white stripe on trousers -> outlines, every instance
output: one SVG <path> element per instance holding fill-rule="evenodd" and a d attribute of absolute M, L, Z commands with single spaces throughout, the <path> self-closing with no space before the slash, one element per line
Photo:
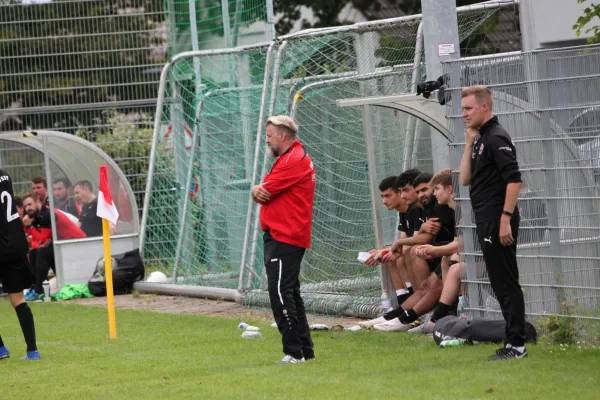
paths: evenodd
<path fill-rule="evenodd" d="M 279 262 L 279 269 L 278 288 L 278 293 L 280 301 L 283 307 L 284 304 L 280 289 L 282 273 L 282 261 L 280 257 Z"/>

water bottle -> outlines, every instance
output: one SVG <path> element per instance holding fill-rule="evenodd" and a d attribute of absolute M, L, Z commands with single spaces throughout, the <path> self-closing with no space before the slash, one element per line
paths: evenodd
<path fill-rule="evenodd" d="M 258 327 L 249 325 L 247 323 L 243 322 L 238 325 L 239 329 L 245 330 L 248 331 L 252 331 L 256 332 L 260 330 Z"/>
<path fill-rule="evenodd" d="M 44 280 L 43 283 L 43 289 L 44 297 L 43 301 L 45 302 L 49 302 L 51 301 L 51 297 L 49 281 L 48 280 Z"/>
<path fill-rule="evenodd" d="M 381 297 L 381 308 L 385 311 L 392 309 L 392 302 L 390 298 L 386 289 L 384 289 L 382 294 Z"/>
<path fill-rule="evenodd" d="M 244 331 L 241 336 L 244 339 L 255 339 L 262 338 L 262 336 L 260 332 L 254 331 Z"/>
<path fill-rule="evenodd" d="M 466 316 L 464 311 L 465 305 L 465 300 L 464 295 L 460 295 L 462 296 L 459 296 L 459 300 L 458 304 L 457 311 L 459 318 L 464 319 Z"/>
<path fill-rule="evenodd" d="M 451 347 L 455 347 L 464 345 L 467 341 L 466 339 L 448 339 L 450 340 L 445 340 L 440 343 L 440 347 L 442 348 Z"/>

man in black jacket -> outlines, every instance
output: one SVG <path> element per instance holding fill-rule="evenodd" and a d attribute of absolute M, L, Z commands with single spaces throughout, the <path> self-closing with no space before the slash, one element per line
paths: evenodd
<path fill-rule="evenodd" d="M 516 155 L 516 150 L 508 134 L 492 114 L 493 101 L 491 92 L 487 87 L 479 85 L 466 88 L 462 90 L 462 100 L 463 118 L 467 125 L 465 150 L 461 161 L 460 174 L 461 185 L 470 186 L 470 196 L 476 222 L 478 239 L 482 250 L 492 289 L 498 299 L 506 324 L 506 337 L 505 346 L 497 351 L 492 360 L 523 358 L 528 355 L 525 346 L 525 312 L 523 291 L 520 286 L 516 254 L 520 215 L 516 206 L 522 182 Z"/>

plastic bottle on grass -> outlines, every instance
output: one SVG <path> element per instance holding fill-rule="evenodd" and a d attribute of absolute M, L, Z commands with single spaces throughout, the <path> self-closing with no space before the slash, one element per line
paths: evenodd
<path fill-rule="evenodd" d="M 243 322 L 238 325 L 239 329 L 240 329 L 248 331 L 258 331 L 261 329 L 257 327 L 246 324 L 248 323 Z"/>
<path fill-rule="evenodd" d="M 440 347 L 442 348 L 451 347 L 456 347 L 464 345 L 467 341 L 468 340 L 464 339 L 456 338 L 458 339 L 453 339 L 445 340 L 440 343 Z"/>
<path fill-rule="evenodd" d="M 260 332 L 256 331 L 244 331 L 241 336 L 244 339 L 257 339 L 262 338 L 262 336 Z"/>
<path fill-rule="evenodd" d="M 381 308 L 386 311 L 392 308 L 392 302 L 390 298 L 386 289 L 384 289 L 382 294 L 381 297 Z"/>
<path fill-rule="evenodd" d="M 43 292 L 44 296 L 43 301 L 46 302 L 50 302 L 51 300 L 50 285 L 48 280 L 44 280 L 42 285 L 43 287 Z"/>

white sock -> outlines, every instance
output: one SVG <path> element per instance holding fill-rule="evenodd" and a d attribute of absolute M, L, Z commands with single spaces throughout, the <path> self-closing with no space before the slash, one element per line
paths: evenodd
<path fill-rule="evenodd" d="M 405 284 L 407 288 L 408 289 L 412 288 L 412 286 L 410 282 L 405 282 Z"/>
<path fill-rule="evenodd" d="M 396 295 L 398 296 L 403 295 L 408 293 L 408 291 L 404 289 L 398 289 L 400 290 L 396 290 Z"/>

